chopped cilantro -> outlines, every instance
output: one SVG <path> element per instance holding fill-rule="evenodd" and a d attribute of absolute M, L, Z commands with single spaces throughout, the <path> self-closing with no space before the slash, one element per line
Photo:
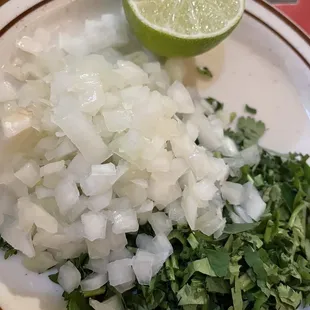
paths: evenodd
<path fill-rule="evenodd" d="M 209 78 L 213 78 L 213 75 L 211 71 L 205 66 L 201 67 L 197 67 L 198 74 L 199 72 L 200 74 L 205 76 Z"/>
<path fill-rule="evenodd" d="M 253 108 L 246 104 L 245 106 L 245 110 L 247 113 L 255 115 L 257 112 L 258 111 L 254 108 Z"/>
<path fill-rule="evenodd" d="M 224 104 L 211 97 L 209 97 L 205 99 L 212 107 L 215 113 L 216 112 L 222 110 L 223 110 L 224 106 Z"/>
<path fill-rule="evenodd" d="M 1 234 L 0 237 L 0 250 L 3 250 L 5 252 L 4 256 L 5 260 L 12 256 L 16 255 L 17 254 L 17 250 L 16 250 L 1 237 Z"/>

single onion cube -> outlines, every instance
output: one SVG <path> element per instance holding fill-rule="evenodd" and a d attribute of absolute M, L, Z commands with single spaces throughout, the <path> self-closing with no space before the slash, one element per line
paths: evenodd
<path fill-rule="evenodd" d="M 78 269 L 69 261 L 62 266 L 61 266 L 59 270 L 58 281 L 62 288 L 68 293 L 70 293 L 77 288 L 78 288 L 81 282 L 81 275 Z"/>
<path fill-rule="evenodd" d="M 143 250 L 147 250 L 147 252 L 150 246 L 151 246 L 153 241 L 153 237 L 145 234 L 139 234 L 136 239 L 136 243 L 137 247 Z"/>
<path fill-rule="evenodd" d="M 157 234 L 153 239 L 151 248 L 151 252 L 155 254 L 165 254 L 167 259 L 173 252 L 173 248 L 171 244 L 166 235 L 161 234 Z"/>
<path fill-rule="evenodd" d="M 108 159 L 112 155 L 108 148 L 87 118 L 82 112 L 76 111 L 71 111 L 70 113 L 63 107 L 57 107 L 55 110 L 54 121 L 63 131 L 77 148 L 88 162 L 92 164 L 98 164 L 103 162 Z"/>
<path fill-rule="evenodd" d="M 81 153 L 78 153 L 72 160 L 69 164 L 67 170 L 77 178 L 77 179 L 83 177 L 87 176 L 90 172 L 91 168 L 91 166 L 85 159 Z"/>
<path fill-rule="evenodd" d="M 65 164 L 64 160 L 61 160 L 61 161 L 50 163 L 40 168 L 40 176 L 42 177 L 48 175 L 49 175 L 63 171 L 65 168 Z"/>
<path fill-rule="evenodd" d="M 112 229 L 109 233 L 109 238 L 110 246 L 111 250 L 116 251 L 120 251 L 118 250 L 124 249 L 128 242 L 125 233 L 117 234 L 113 233 Z"/>
<path fill-rule="evenodd" d="M 30 113 L 23 109 L 19 109 L 19 110 L 10 115 L 3 117 L 1 120 L 2 129 L 4 134 L 4 137 L 9 138 L 16 136 L 25 130 L 31 127 L 32 125 L 32 118 Z"/>
<path fill-rule="evenodd" d="M 139 227 L 139 222 L 138 224 L 137 216 L 135 211 L 131 209 L 126 210 L 114 211 L 112 217 L 113 215 L 113 224 L 112 229 L 113 233 L 118 234 L 133 232 L 134 232 L 138 231 Z"/>
<path fill-rule="evenodd" d="M 4 80 L 0 81 L 0 100 L 1 104 L 3 102 L 11 101 L 17 99 L 17 93 L 12 84 L 6 81 L 2 81 Z"/>
<path fill-rule="evenodd" d="M 230 204 L 235 205 L 239 205 L 243 202 L 245 191 L 242 185 L 240 184 L 235 183 L 231 182 L 224 182 L 221 188 L 223 199 L 227 200 Z"/>
<path fill-rule="evenodd" d="M 172 230 L 172 222 L 164 212 L 159 212 L 155 213 L 152 213 L 149 218 L 148 220 L 151 225 L 153 229 L 156 234 L 163 234 L 168 235 Z"/>
<path fill-rule="evenodd" d="M 218 189 L 214 184 L 214 182 L 205 178 L 205 179 L 202 180 L 193 185 L 193 191 L 196 197 L 199 199 L 204 201 L 208 201 L 212 200 Z"/>
<path fill-rule="evenodd" d="M 106 274 L 107 272 L 107 266 L 109 262 L 110 261 L 106 258 L 104 259 L 89 259 L 89 260 L 85 267 L 90 270 L 96 273 L 101 274 Z"/>
<path fill-rule="evenodd" d="M 182 83 L 178 81 L 175 81 L 169 88 L 167 92 L 168 96 L 176 102 L 178 106 L 178 111 L 176 112 L 183 113 L 194 113 L 195 111 L 195 107 L 189 92 L 188 91 Z"/>
<path fill-rule="evenodd" d="M 5 221 L 1 226 L 1 237 L 15 249 L 20 251 L 24 254 L 29 257 L 33 257 L 35 256 L 35 252 L 31 238 L 31 234 L 23 231 L 18 227 L 18 223 L 16 222 L 10 223 L 12 222 Z"/>
<path fill-rule="evenodd" d="M 92 175 L 99 175 L 112 176 L 116 176 L 116 169 L 114 164 L 112 163 L 107 163 L 109 164 L 96 165 L 92 165 L 91 167 L 91 171 Z"/>
<path fill-rule="evenodd" d="M 40 170 L 39 165 L 35 162 L 31 160 L 31 161 L 28 162 L 21 168 L 15 173 L 15 176 L 22 182 L 30 188 L 34 187 L 39 181 L 40 179 Z"/>
<path fill-rule="evenodd" d="M 113 262 L 114 261 L 123 259 L 128 258 L 132 258 L 133 256 L 133 254 L 126 248 L 122 248 L 124 249 L 113 251 L 112 250 L 109 256 L 109 262 Z"/>
<path fill-rule="evenodd" d="M 107 267 L 108 269 L 108 277 L 109 279 L 110 285 L 115 286 L 121 285 L 135 280 L 135 276 L 132 267 L 132 259 L 125 259 L 119 260 L 109 263 Z"/>
<path fill-rule="evenodd" d="M 112 199 L 112 195 L 113 193 L 112 189 L 101 195 L 99 195 L 93 196 L 88 199 L 88 208 L 93 211 L 96 212 L 98 212 L 108 207 Z"/>
<path fill-rule="evenodd" d="M 54 159 L 60 159 L 72 154 L 73 153 L 77 150 L 75 146 L 69 139 L 65 138 L 57 147 L 57 148 L 50 150 L 45 153 L 45 158 L 49 161 L 53 160 Z"/>
<path fill-rule="evenodd" d="M 51 253 L 44 251 L 46 252 L 41 252 L 37 254 L 36 255 L 35 257 L 31 258 L 25 257 L 22 262 L 25 267 L 29 270 L 34 271 L 32 272 L 42 273 L 53 267 L 57 265 L 58 262 L 56 261 Z"/>
<path fill-rule="evenodd" d="M 78 202 L 80 194 L 78 189 L 76 183 L 71 180 L 68 178 L 61 180 L 58 184 L 55 189 L 55 198 L 60 211 L 64 215 Z"/>
<path fill-rule="evenodd" d="M 243 185 L 245 192 L 244 196 L 244 200 L 241 205 L 241 206 L 244 210 L 248 216 L 250 216 L 253 220 L 258 221 L 265 211 L 266 207 L 266 204 L 262 199 L 258 191 L 255 187 L 251 182 L 249 182 Z"/>
<path fill-rule="evenodd" d="M 254 145 L 241 151 L 240 154 L 241 157 L 244 161 L 246 165 L 253 166 L 259 163 L 261 158 L 260 151 L 257 145 Z"/>
<path fill-rule="evenodd" d="M 93 196 L 98 195 L 104 193 L 108 191 L 112 188 L 113 183 L 110 176 L 100 175 L 96 175 L 90 174 L 90 175 L 80 181 L 80 185 L 82 190 L 85 195 L 89 196 Z"/>
<path fill-rule="evenodd" d="M 101 303 L 98 301 L 94 299 L 90 299 L 89 302 L 90 306 L 95 310 L 124 310 L 124 308 L 123 303 L 121 299 L 118 295 L 115 295 L 106 300 Z"/>
<path fill-rule="evenodd" d="M 81 219 L 82 222 L 84 227 L 84 231 L 85 239 L 86 237 L 89 241 L 93 241 L 97 239 L 104 239 L 106 238 L 107 218 L 104 214 L 100 213 L 93 212 L 90 212 L 82 214 Z"/>
<path fill-rule="evenodd" d="M 132 264 L 133 270 L 137 278 L 138 283 L 142 285 L 149 285 L 152 278 L 154 276 L 153 271 L 153 267 L 156 263 L 156 255 L 139 249 L 138 250 L 135 256 L 132 261 Z"/>
<path fill-rule="evenodd" d="M 108 278 L 107 273 L 103 274 L 92 274 L 81 281 L 81 288 L 83 292 L 88 291 L 92 291 L 98 289 L 108 282 Z"/>
<path fill-rule="evenodd" d="M 54 197 L 55 194 L 53 189 L 50 189 L 43 186 L 36 186 L 35 191 L 35 193 L 38 199 L 42 199 L 52 197 Z"/>
<path fill-rule="evenodd" d="M 107 258 L 110 252 L 111 247 L 110 246 L 110 242 L 107 238 L 105 239 L 97 239 L 94 241 L 92 241 L 92 242 L 86 239 L 86 241 L 88 253 L 91 259 L 102 259 Z"/>

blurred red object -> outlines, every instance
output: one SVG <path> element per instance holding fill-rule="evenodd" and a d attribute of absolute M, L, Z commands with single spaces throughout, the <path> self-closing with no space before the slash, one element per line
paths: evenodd
<path fill-rule="evenodd" d="M 275 6 L 285 15 L 293 21 L 302 29 L 309 35 L 310 35 L 310 0 L 300 0 L 295 4 L 280 4 Z"/>

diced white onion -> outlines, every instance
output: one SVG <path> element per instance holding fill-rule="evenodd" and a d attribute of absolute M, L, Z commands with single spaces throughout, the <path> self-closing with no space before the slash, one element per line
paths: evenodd
<path fill-rule="evenodd" d="M 168 96 L 176 102 L 178 106 L 178 112 L 181 113 L 192 113 L 196 110 L 195 109 L 192 99 L 187 89 L 185 88 L 183 84 L 178 81 L 175 81 L 169 88 L 167 92 Z"/>
<path fill-rule="evenodd" d="M 244 199 L 242 203 L 241 202 L 241 207 L 245 212 L 251 218 L 255 221 L 258 221 L 265 211 L 266 207 L 266 204 L 261 197 L 258 191 L 255 187 L 251 182 L 249 182 L 243 185 L 245 193 L 244 194 Z"/>
<path fill-rule="evenodd" d="M 101 195 L 93 196 L 88 199 L 88 208 L 93 211 L 98 212 L 108 207 L 112 199 L 112 194 L 113 194 L 112 190 L 110 190 L 105 193 Z"/>
<path fill-rule="evenodd" d="M 69 210 L 73 208 L 74 205 L 78 202 L 80 194 L 75 182 L 69 179 L 64 179 L 60 181 L 55 189 L 55 198 L 60 211 L 62 214 L 66 214 Z"/>
<path fill-rule="evenodd" d="M 107 265 L 109 261 L 107 260 L 109 259 L 90 259 L 86 265 L 84 266 L 88 269 L 99 274 L 105 274 L 107 271 Z"/>
<path fill-rule="evenodd" d="M 133 232 L 134 232 L 138 231 L 139 227 L 136 212 L 131 209 L 127 210 L 114 211 L 112 217 L 113 215 L 113 225 L 112 229 L 113 233 L 118 234 Z"/>
<path fill-rule="evenodd" d="M 96 300 L 92 299 L 91 298 L 89 302 L 91 307 L 95 309 L 93 310 L 124 310 L 124 307 L 122 302 L 120 298 L 116 295 L 101 303 Z"/>
<path fill-rule="evenodd" d="M 84 227 L 84 232 L 85 236 L 89 241 L 93 241 L 97 239 L 105 239 L 106 237 L 107 218 L 104 214 L 100 213 L 91 212 L 87 212 L 87 213 L 82 214 L 81 219 L 82 222 Z"/>
<path fill-rule="evenodd" d="M 39 181 L 41 177 L 40 176 L 40 168 L 37 163 L 33 161 L 29 161 L 20 169 L 15 173 L 15 176 L 26 185 L 30 188 L 34 187 Z"/>
<path fill-rule="evenodd" d="M 26 58 L 17 58 L 10 64 L 6 64 L 3 70 L 18 80 L 16 85 L 6 81 L 0 81 L 0 120 L 2 129 L 0 177 L 0 236 L 28 257 L 23 260 L 28 269 L 42 272 L 60 262 L 75 258 L 86 252 L 91 257 L 86 267 L 95 273 L 82 281 L 79 271 L 69 261 L 59 269 L 59 282 L 68 293 L 80 286 L 85 291 L 98 289 L 108 282 L 120 293 L 130 290 L 137 281 L 142 285 L 148 285 L 172 253 L 173 248 L 167 237 L 175 224 L 188 224 L 191 228 L 218 239 L 223 233 L 226 221 L 223 215 L 225 200 L 234 206 L 228 211 L 234 223 L 249 223 L 260 219 L 267 207 L 255 187 L 250 183 L 243 185 L 227 182 L 228 176 L 239 176 L 241 167 L 245 165 L 255 166 L 260 160 L 260 150 L 256 145 L 239 152 L 235 143 L 223 133 L 228 124 L 228 116 L 225 111 L 216 113 L 211 105 L 201 98 L 197 90 L 184 87 L 182 83 L 185 73 L 184 61 L 180 59 L 169 59 L 164 66 L 148 53 L 138 48 L 130 40 L 125 20 L 116 14 L 106 13 L 99 19 L 85 21 L 84 28 L 75 36 L 65 33 L 60 34 L 57 42 L 51 42 L 51 33 L 38 27 L 33 35 L 20 38 L 16 44 Z M 138 235 L 136 241 L 138 248 L 134 256 L 127 247 L 127 234 L 137 234 L 140 226 L 149 222 L 156 236 Z M 123 310 L 116 297 L 104 303 L 90 302 L 100 309 Z M 215 158 L 214 152 L 220 152 L 225 158 Z"/>
<path fill-rule="evenodd" d="M 53 258 L 52 254 L 51 254 L 47 252 L 42 252 L 37 254 L 36 255 L 36 256 L 32 258 L 25 257 L 23 260 L 23 264 L 27 269 L 32 271 L 35 272 L 42 273 L 55 266 L 58 262 Z"/>
<path fill-rule="evenodd" d="M 148 220 L 151 225 L 153 229 L 156 234 L 163 234 L 168 235 L 172 230 L 172 224 L 171 220 L 167 217 L 165 213 L 161 212 L 155 212 L 157 213 L 153 213 L 150 215 Z"/>
<path fill-rule="evenodd" d="M 104 285 L 108 282 L 108 278 L 107 274 L 92 274 L 81 281 L 81 288 L 84 292 L 87 291 L 92 291 L 98 289 Z"/>
<path fill-rule="evenodd" d="M 36 195 L 38 199 L 42 199 L 52 197 L 54 197 L 55 194 L 53 189 L 50 189 L 43 186 L 36 186 L 35 191 Z"/>
<path fill-rule="evenodd" d="M 69 261 L 59 268 L 59 273 L 58 278 L 58 282 L 67 293 L 70 293 L 80 285 L 81 281 L 81 275 L 77 268 Z"/>
<path fill-rule="evenodd" d="M 244 189 L 244 187 L 240 184 L 229 182 L 224 182 L 222 185 L 221 190 L 223 198 L 223 199 L 227 200 L 230 204 L 236 205 L 240 205 L 243 201 L 245 192 Z"/>
<path fill-rule="evenodd" d="M 108 275 L 109 281 L 112 286 L 116 286 L 124 284 L 135 280 L 135 276 L 132 269 L 132 259 L 130 259 L 126 258 L 126 259 L 119 260 L 112 262 L 109 263 L 107 267 L 108 269 Z"/>
<path fill-rule="evenodd" d="M 40 168 L 40 176 L 43 177 L 47 175 L 48 175 L 60 172 L 64 170 L 65 166 L 65 162 L 63 160 L 61 161 L 50 163 Z"/>
<path fill-rule="evenodd" d="M 257 145 L 254 145 L 250 147 L 241 151 L 240 154 L 241 157 L 246 165 L 253 166 L 259 163 L 260 159 L 260 153 L 259 149 Z"/>

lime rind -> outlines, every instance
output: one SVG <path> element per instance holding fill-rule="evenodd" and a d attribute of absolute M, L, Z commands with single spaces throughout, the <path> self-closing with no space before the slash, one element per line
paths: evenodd
<path fill-rule="evenodd" d="M 166 0 L 162 1 L 148 0 L 128 0 L 128 3 L 135 14 L 142 22 L 151 28 L 178 38 L 191 39 L 208 38 L 220 35 L 226 32 L 236 24 L 240 19 L 243 13 L 245 5 L 243 0 L 231 0 L 227 1 L 219 0 L 190 0 L 186 1 L 182 0 Z"/>
<path fill-rule="evenodd" d="M 144 18 L 137 14 L 137 12 L 132 5 L 133 0 L 123 0 L 123 5 L 126 17 L 131 28 L 132 28 L 133 32 L 142 44 L 156 55 L 166 57 L 189 57 L 201 54 L 215 47 L 227 37 L 228 37 L 237 26 L 241 20 L 244 7 L 244 0 L 235 0 L 240 2 L 240 10 L 235 18 L 228 22 L 226 26 L 223 29 L 216 32 L 201 35 L 175 35 L 173 32 L 154 25 L 149 22 Z M 146 0 L 140 0 L 139 2 L 148 1 Z M 179 0 L 183 2 L 188 0 Z M 227 1 L 235 1 L 233 0 L 224 0 Z M 207 2 L 211 0 L 203 0 Z M 217 2 L 221 0 L 213 0 Z"/>

